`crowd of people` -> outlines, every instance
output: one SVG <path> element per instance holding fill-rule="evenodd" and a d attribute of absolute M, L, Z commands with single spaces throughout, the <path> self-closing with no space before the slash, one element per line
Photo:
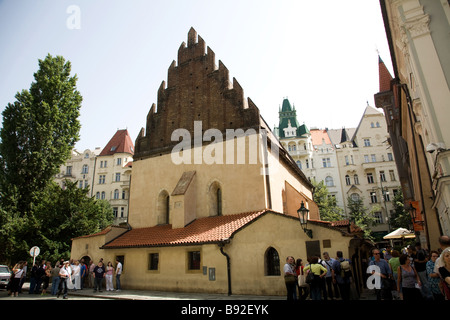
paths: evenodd
<path fill-rule="evenodd" d="M 291 256 L 287 257 L 283 270 L 287 292 L 287 300 L 304 300 L 308 299 L 315 300 L 333 300 L 337 299 L 350 300 L 351 294 L 351 284 L 352 280 L 351 261 L 343 257 L 342 251 L 336 251 L 336 258 L 331 258 L 328 252 L 323 252 L 323 259 L 317 256 L 309 257 L 306 266 L 301 258 L 296 260 Z"/>
<path fill-rule="evenodd" d="M 437 301 L 450 300 L 450 237 L 442 235 L 439 239 L 440 248 L 436 250 L 428 251 L 423 248 L 419 242 L 402 249 L 401 251 L 394 250 L 389 246 L 383 251 L 376 248 L 372 250 L 371 264 L 380 267 L 379 275 L 381 278 L 381 287 L 376 290 L 378 300 L 433 300 Z"/>
<path fill-rule="evenodd" d="M 367 273 L 379 279 L 379 285 L 374 287 L 377 300 L 432 300 L 439 301 L 450 300 L 450 237 L 442 235 L 439 239 L 440 248 L 429 252 L 421 247 L 420 243 L 406 247 L 398 251 L 389 246 L 384 249 L 373 248 L 369 259 Z M 331 258 L 327 252 L 323 252 L 323 258 L 316 256 L 308 258 L 306 267 L 301 259 L 296 260 L 291 256 L 287 256 L 284 268 L 284 276 L 287 292 L 287 300 L 320 300 L 337 299 L 348 300 L 355 296 L 351 286 L 354 282 L 350 259 L 344 259 L 341 251 L 337 251 L 335 259 Z"/>
<path fill-rule="evenodd" d="M 28 294 L 39 294 L 44 295 L 48 294 L 47 289 L 51 289 L 50 294 L 59 298 L 62 294 L 66 300 L 69 290 L 82 290 L 86 288 L 91 288 L 96 292 L 102 292 L 104 286 L 109 291 L 121 291 L 120 277 L 122 273 L 122 263 L 117 259 L 114 267 L 111 261 L 105 265 L 102 257 L 97 264 L 92 260 L 87 263 L 83 260 L 68 260 L 62 259 L 58 261 L 52 266 L 51 262 L 43 260 L 33 265 L 29 273 L 29 278 L 27 274 L 28 264 L 26 261 L 20 261 L 12 268 L 11 280 L 8 286 L 8 294 L 12 296 L 18 296 L 22 291 L 22 287 L 27 277 L 30 284 Z M 114 273 L 115 277 L 116 289 L 114 289 L 113 280 Z"/>

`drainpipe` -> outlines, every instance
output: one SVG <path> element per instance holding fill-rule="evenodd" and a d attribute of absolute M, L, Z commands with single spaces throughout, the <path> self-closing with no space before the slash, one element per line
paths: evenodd
<path fill-rule="evenodd" d="M 229 297 L 232 293 L 231 286 L 231 275 L 230 270 L 231 272 L 230 263 L 230 258 L 228 254 L 223 251 L 223 249 L 228 242 L 229 244 L 229 240 L 225 240 L 227 241 L 222 241 L 217 245 L 221 248 L 220 249 L 221 254 L 225 256 L 227 260 L 227 270 L 228 288 L 228 295 Z"/>

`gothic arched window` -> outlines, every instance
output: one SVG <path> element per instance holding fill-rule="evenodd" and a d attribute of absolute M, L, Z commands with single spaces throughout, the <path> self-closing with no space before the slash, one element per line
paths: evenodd
<path fill-rule="evenodd" d="M 280 262 L 279 255 L 277 251 L 277 250 L 272 247 L 270 247 L 266 250 L 264 260 L 265 258 L 265 275 L 268 276 L 277 276 L 281 275 L 280 268 Z"/>

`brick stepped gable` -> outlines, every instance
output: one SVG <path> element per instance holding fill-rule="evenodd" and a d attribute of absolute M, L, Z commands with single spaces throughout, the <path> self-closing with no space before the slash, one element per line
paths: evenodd
<path fill-rule="evenodd" d="M 226 129 L 244 129 L 253 128 L 257 131 L 260 125 L 260 115 L 259 110 L 249 97 L 246 101 L 242 88 L 235 78 L 230 83 L 228 70 L 220 60 L 218 68 L 215 63 L 215 55 L 192 27 L 188 34 L 188 43 L 183 42 L 178 51 L 178 67 L 174 60 L 168 69 L 167 88 L 164 80 L 158 90 L 157 107 L 153 104 L 147 116 L 146 129 L 142 128 L 135 142 L 136 151 L 134 157 L 135 161 L 144 158 L 169 153 L 178 142 L 171 141 L 172 132 L 176 129 L 181 128 L 187 129 L 191 134 L 193 144 L 194 130 L 194 121 L 202 121 L 202 131 L 212 128 L 219 129 L 224 135 Z"/>

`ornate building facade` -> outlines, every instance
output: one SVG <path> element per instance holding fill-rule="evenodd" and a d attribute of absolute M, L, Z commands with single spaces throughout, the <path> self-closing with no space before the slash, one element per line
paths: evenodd
<path fill-rule="evenodd" d="M 396 156 L 406 203 L 410 203 L 418 215 L 414 225 L 421 242 L 431 248 L 438 248 L 438 235 L 443 234 L 450 235 L 450 219 L 449 215 L 450 197 L 450 127 L 447 120 L 450 116 L 449 102 L 450 98 L 449 82 L 450 76 L 449 34 L 450 28 L 450 6 L 448 1 L 433 1 L 403 0 L 399 1 L 381 0 L 380 2 L 394 73 L 390 75 L 380 58 L 379 62 L 380 78 L 380 91 L 375 94 L 376 106 L 384 110 L 389 129 L 390 137 Z"/>
<path fill-rule="evenodd" d="M 387 127 L 384 115 L 373 107 L 367 106 L 363 113 L 360 122 L 356 128 L 328 129 L 308 129 L 305 124 L 299 125 L 295 108 L 291 106 L 289 100 L 285 98 L 279 112 L 279 125 L 274 130 L 284 148 L 288 151 L 298 166 L 310 180 L 323 181 L 327 187 L 330 196 L 335 197 L 337 206 L 343 209 L 347 217 L 349 213 L 348 206 L 348 198 L 357 199 L 362 199 L 368 213 L 374 216 L 376 224 L 372 229 L 377 240 L 382 242 L 382 236 L 390 232 L 389 218 L 394 208 L 392 201 L 395 195 L 401 189 L 393 152 L 389 147 Z"/>

